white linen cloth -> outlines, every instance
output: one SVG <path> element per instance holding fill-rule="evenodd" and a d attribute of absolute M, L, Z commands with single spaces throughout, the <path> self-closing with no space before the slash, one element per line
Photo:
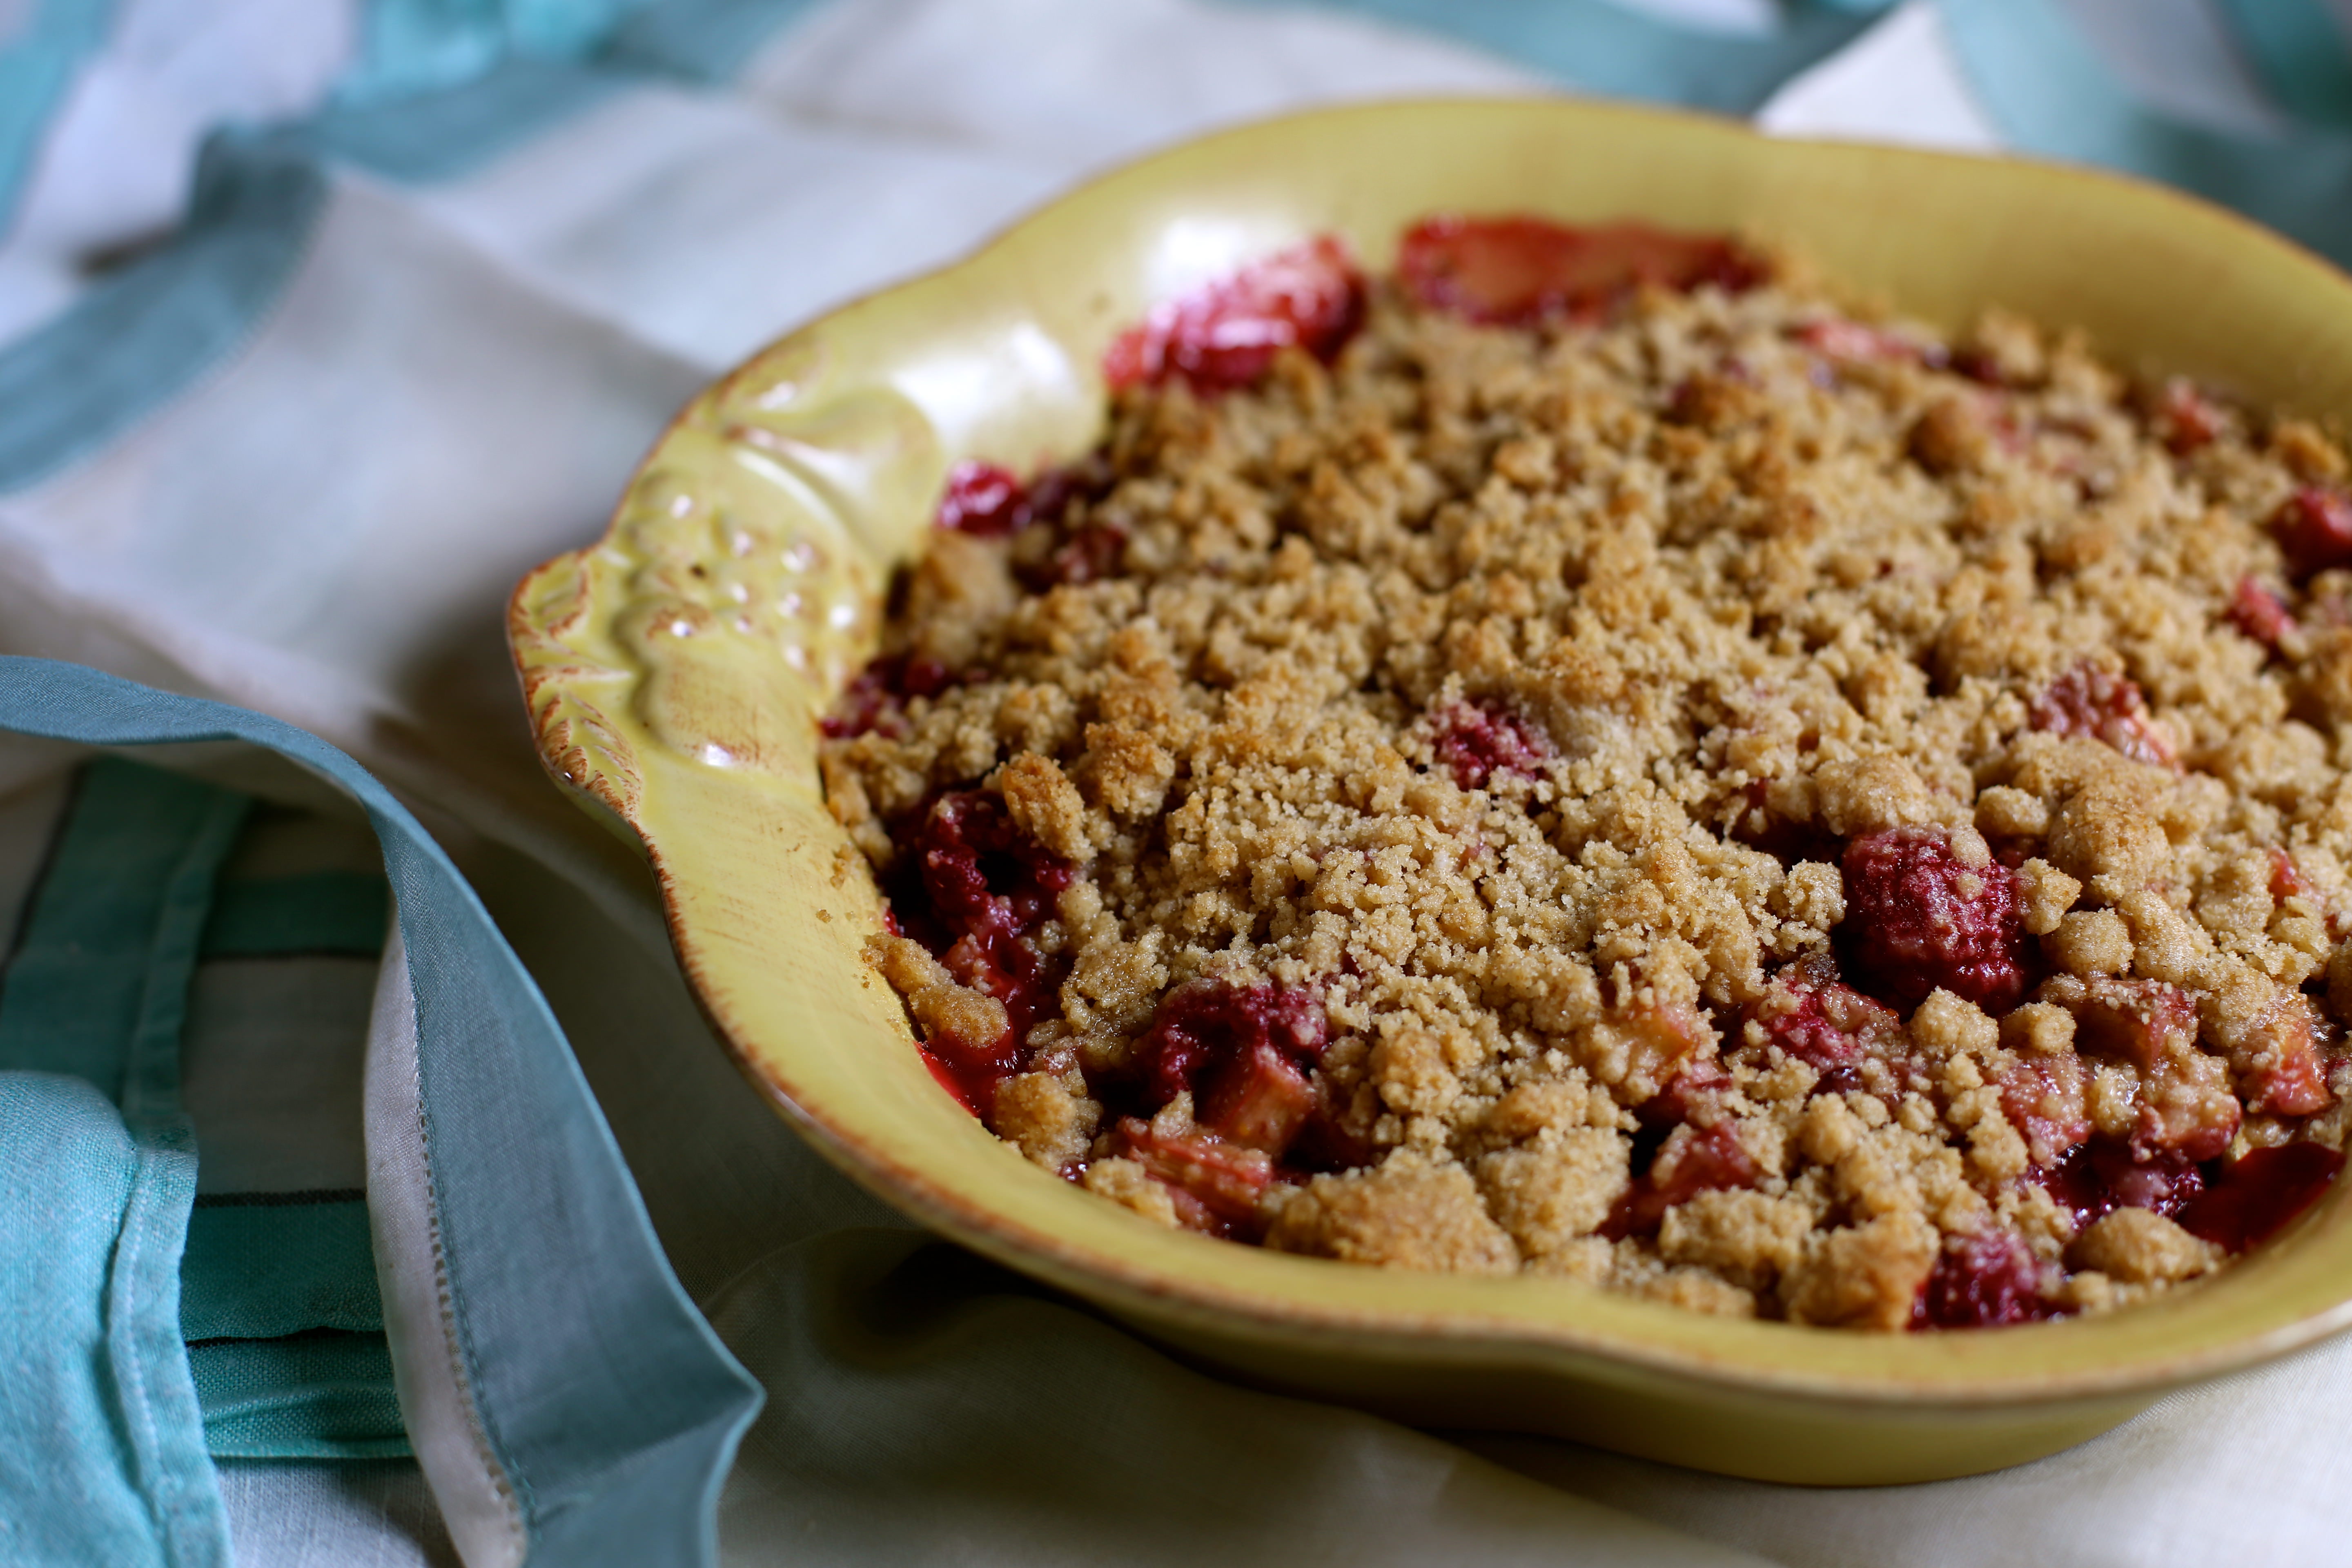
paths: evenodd
<path fill-rule="evenodd" d="M 592 537 L 630 467 L 678 402 L 765 339 L 847 297 L 946 260 L 1091 169 L 1211 125 L 1336 98 L 1541 89 L 1521 70 L 1450 44 L 1329 13 L 1222 9 L 1203 0 L 838 0 L 788 26 L 726 90 L 630 90 L 448 182 L 409 184 L 341 172 L 292 287 L 236 356 L 100 454 L 0 501 L 0 650 L 63 657 L 279 714 L 337 742 L 421 804 L 548 993 L 600 1095 L 682 1279 L 772 1394 L 721 1504 L 730 1562 L 1179 1563 L 1276 1556 L 1301 1563 L 2189 1564 L 2344 1562 L 2352 1345 L 2176 1397 L 2107 1438 L 1990 1478 L 1875 1491 L 1810 1491 L 1738 1482 L 1528 1438 L 1447 1442 L 1351 1414 L 1228 1390 L 1049 1298 L 1009 1293 L 924 1332 L 919 1354 L 860 1361 L 856 1323 L 824 1321 L 808 1284 L 890 1266 L 908 1243 L 840 1228 L 902 1224 L 830 1173 L 741 1088 L 680 986 L 643 872 L 547 786 L 530 753 L 499 629 L 505 592 L 528 565 Z M 135 244 L 172 221 L 203 125 L 294 112 L 329 90 L 359 32 L 352 12 L 290 0 L 130 0 L 106 57 L 75 90 L 0 257 L 0 336 L 68 300 L 91 253 Z M 243 1562 L 260 1564 L 448 1561 L 447 1539 L 413 1468 L 232 1466 L 223 1479 Z M 1776 132 L 1876 136 L 1977 151 L 1998 145 L 1926 5 L 1912 5 L 1782 92 L 1759 119 Z M 2142 47 L 2134 79 L 2221 119 L 2261 111 L 2243 77 Z M 2202 0 L 2168 0 L 2106 27 L 2137 37 L 2150 9 L 2197 22 Z"/>

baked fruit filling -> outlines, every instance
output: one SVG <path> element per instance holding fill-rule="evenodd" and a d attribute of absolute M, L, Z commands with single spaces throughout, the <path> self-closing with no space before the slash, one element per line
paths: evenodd
<path fill-rule="evenodd" d="M 882 649 L 824 723 L 827 795 L 885 892 L 889 927 L 869 944 L 944 1088 L 1030 1159 L 1153 1222 L 1315 1256 L 1417 1269 L 1559 1274 L 1696 1310 L 1884 1330 L 1998 1325 L 2110 1309 L 2205 1276 L 2291 1222 L 2335 1178 L 2352 1111 L 2352 487 L 2343 449 L 2309 424 L 2246 409 L 2185 381 L 2132 382 L 2071 335 L 1992 313 L 1960 341 L 1853 308 L 1797 269 L 1724 238 L 1511 219 L 1430 219 L 1405 235 L 1393 277 L 1367 279 L 1335 241 L 1307 243 L 1153 313 L 1109 351 L 1109 436 L 1084 460 L 1028 478 L 974 463 L 952 474 L 929 550 L 895 588 Z"/>

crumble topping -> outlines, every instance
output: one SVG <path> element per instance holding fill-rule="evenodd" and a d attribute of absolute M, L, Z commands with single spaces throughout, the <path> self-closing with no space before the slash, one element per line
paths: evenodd
<path fill-rule="evenodd" d="M 883 651 L 825 723 L 827 797 L 887 894 L 891 928 L 870 944 L 943 1084 L 1026 1156 L 1150 1220 L 1349 1262 L 1477 1273 L 1551 1272 L 1701 1310 L 1883 1330 L 2015 1322 L 2126 1304 L 2210 1272 L 2306 1207 L 2340 1165 L 2352 1063 L 2336 1023 L 2352 1011 L 2352 502 L 2343 450 L 2307 423 L 2264 417 L 2179 380 L 2134 384 L 2073 336 L 1990 313 L 1963 342 L 1854 312 L 1797 271 L 1717 239 L 1446 218 L 1413 230 L 1396 280 L 1367 284 L 1322 240 L 1155 315 L 1114 348 L 1110 436 L 1092 457 L 1029 484 L 976 464 L 955 476 L 931 548 L 896 590 Z"/>

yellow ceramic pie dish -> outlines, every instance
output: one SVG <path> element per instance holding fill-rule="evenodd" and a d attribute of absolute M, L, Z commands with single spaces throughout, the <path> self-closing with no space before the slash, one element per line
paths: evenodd
<path fill-rule="evenodd" d="M 1707 1318 L 1559 1280 L 1428 1276 L 1307 1259 L 1160 1229 L 1028 1163 L 961 1109 L 925 1070 L 897 997 L 859 958 L 879 907 L 863 863 L 826 812 L 816 776 L 814 721 L 871 648 L 890 571 L 919 549 L 949 465 L 978 457 L 1023 471 L 1085 451 L 1103 424 L 1102 352 L 1147 306 L 1308 236 L 1334 232 L 1381 269 L 1407 224 L 1432 212 L 1533 212 L 1570 221 L 1637 217 L 1687 230 L 1737 230 L 1791 247 L 1840 281 L 1948 326 L 1990 302 L 2086 329 L 2111 356 L 2208 378 L 2264 404 L 2352 421 L 2352 279 L 2242 220 L 2158 189 L 2081 172 L 1883 149 L 1783 142 L 1696 118 L 1565 101 L 1398 104 L 1318 112 L 1214 136 L 1128 168 L 1053 204 L 961 264 L 843 309 L 772 345 L 694 400 L 646 460 L 603 540 L 533 572 L 515 595 L 509 629 L 542 756 L 559 779 L 645 845 L 660 879 L 681 963 L 731 1050 L 783 1115 L 853 1176 L 946 1235 L 1097 1304 L 1148 1334 L 1253 1381 L 1440 1425 L 1549 1433 L 1714 1470 L 1812 1484 L 1895 1482 L 1970 1473 L 2037 1457 L 2108 1428 L 2173 1388 L 2292 1350 L 2352 1322 L 2352 1203 L 2338 1190 L 2276 1242 L 2208 1283 L 2105 1317 L 1984 1331 L 1882 1336 Z"/>

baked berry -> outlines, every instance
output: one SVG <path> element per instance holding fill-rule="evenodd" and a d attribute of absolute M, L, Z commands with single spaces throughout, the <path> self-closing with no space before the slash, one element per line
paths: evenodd
<path fill-rule="evenodd" d="M 1659 1227 L 1666 1212 L 1706 1191 L 1743 1188 L 1754 1185 L 1762 1173 L 1728 1122 L 1705 1129 L 1688 1122 L 1675 1128 L 1661 1144 L 1650 1166 L 1617 1201 L 1598 1233 L 1610 1240 L 1652 1234 Z"/>
<path fill-rule="evenodd" d="M 1884 1056 L 1899 1051 L 1903 1043 L 1902 1019 L 1892 1010 L 1839 981 L 1834 964 L 1823 957 L 1805 959 L 1781 972 L 1774 990 L 1748 1009 L 1748 1016 L 1761 1026 L 1768 1043 L 1790 1057 L 1826 1072 L 1853 1065 L 1864 1054 Z"/>
<path fill-rule="evenodd" d="M 2184 377 L 2168 378 L 2155 399 L 2150 426 L 2159 440 L 2176 456 L 2187 456 L 2210 444 L 2223 432 L 2225 421 L 2221 409 Z"/>
<path fill-rule="evenodd" d="M 1974 868 L 1960 861 L 1940 829 L 1900 826 L 1850 840 L 1842 860 L 1848 912 L 1838 930 L 1864 990 L 1891 1005 L 1906 1011 L 1939 987 L 1998 1014 L 2022 997 L 2033 957 L 2022 928 L 2014 873 L 1994 861 Z"/>
<path fill-rule="evenodd" d="M 872 732 L 897 734 L 902 729 L 905 702 L 915 697 L 932 698 L 957 683 L 958 674 L 935 659 L 902 653 L 876 657 L 851 680 L 833 711 L 820 721 L 821 731 L 829 738 L 849 738 Z"/>
<path fill-rule="evenodd" d="M 2275 651 L 2284 638 L 2294 632 L 2297 626 L 2281 596 L 2251 575 L 2241 576 L 2226 613 L 2230 622 L 2248 637 Z"/>
<path fill-rule="evenodd" d="M 1767 276 L 1765 264 L 1735 243 L 1718 237 L 1680 235 L 1633 222 L 1577 228 L 1531 216 L 1476 219 L 1449 216 L 1424 220 L 1406 233 L 1400 252 L 1397 278 L 1422 305 L 1490 325 L 1530 326 L 1555 320 L 1596 318 L 1643 285 L 1684 292 L 1711 285 L 1734 293 L 1753 287 Z"/>
<path fill-rule="evenodd" d="M 2116 1207 L 2137 1207 L 2171 1217 L 2203 1191 L 2203 1177 L 2197 1163 L 2173 1152 L 2137 1150 L 2126 1141 L 2101 1136 L 2076 1146 L 2054 1164 L 2030 1174 L 2074 1220 L 2077 1234 Z"/>
<path fill-rule="evenodd" d="M 1002 537 L 1014 531 L 1029 520 L 1027 490 L 1013 474 L 998 466 L 974 459 L 958 463 L 950 472 L 945 491 L 934 520 L 937 527 L 982 537 Z"/>
<path fill-rule="evenodd" d="M 2352 564 L 2352 494 L 2329 487 L 2305 485 L 2294 490 L 2272 515 L 2269 525 L 2293 572 L 2300 579 L 2325 570 Z"/>
<path fill-rule="evenodd" d="M 1998 1233 L 1949 1238 L 1914 1304 L 1913 1329 L 1984 1328 L 2045 1320 L 2059 1315 L 2057 1309 L 2041 1297 L 2041 1266 L 2018 1237 Z"/>
<path fill-rule="evenodd" d="M 2221 1168 L 2212 1183 L 2179 1210 L 2178 1220 L 2184 1229 L 2234 1254 L 2267 1240 L 2316 1201 L 2333 1182 L 2343 1164 L 2343 1154 L 2313 1142 L 2294 1142 L 2252 1150 Z"/>
<path fill-rule="evenodd" d="M 1162 998 L 1134 1058 L 1153 1104 L 1164 1104 L 1181 1092 L 1192 1092 L 1203 1122 L 1248 1145 L 1279 1153 L 1300 1131 L 1316 1101 L 1305 1072 L 1318 1060 L 1328 1038 L 1322 1002 L 1312 993 L 1266 984 L 1240 987 L 1222 980 L 1202 978 L 1177 987 Z"/>
<path fill-rule="evenodd" d="M 1365 309 L 1365 283 L 1340 242 L 1326 235 L 1251 264 L 1231 277 L 1152 309 L 1142 323 L 1116 339 L 1103 362 L 1106 379 L 1113 388 L 1153 385 L 1179 376 L 1200 391 L 1213 392 L 1245 386 L 1261 378 L 1282 348 L 1297 347 L 1328 362 L 1360 326 Z"/>
<path fill-rule="evenodd" d="M 1434 716 L 1433 755 L 1464 790 L 1483 789 L 1497 772 L 1533 776 L 1555 752 L 1548 738 L 1527 719 L 1494 704 L 1457 700 L 1444 705 Z"/>
<path fill-rule="evenodd" d="M 2128 679 L 2084 660 L 2061 674 L 2030 706 L 2030 723 L 2034 730 L 2068 737 L 2097 740 L 2133 761 L 2168 766 L 2177 765 L 2177 756 L 2169 739 L 2152 721 L 2138 686 Z"/>

